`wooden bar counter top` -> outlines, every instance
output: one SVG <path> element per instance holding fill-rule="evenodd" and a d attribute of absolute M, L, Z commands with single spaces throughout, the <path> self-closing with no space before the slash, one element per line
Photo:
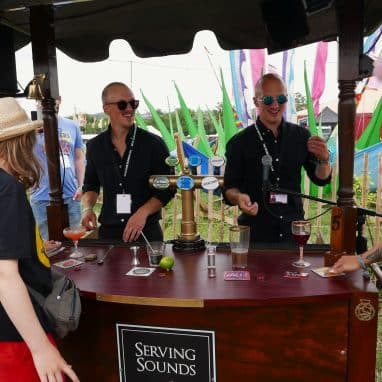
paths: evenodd
<path fill-rule="evenodd" d="M 298 257 L 298 249 L 251 250 L 248 256 L 249 281 L 224 281 L 223 272 L 231 270 L 231 256 L 228 248 L 218 249 L 216 256 L 216 278 L 208 278 L 206 253 L 172 253 L 171 245 L 167 245 L 166 253 L 175 257 L 174 269 L 168 272 L 158 268 L 148 277 L 125 276 L 131 268 L 132 255 L 128 246 L 116 246 L 111 249 L 102 265 L 92 262 L 86 262 L 78 267 L 63 270 L 53 266 L 56 262 L 68 258 L 71 248 L 52 258 L 53 267 L 73 279 L 80 290 L 83 311 L 79 328 L 61 341 L 59 347 L 68 363 L 72 365 L 82 382 L 95 381 L 116 382 L 120 380 L 119 374 L 116 323 L 214 331 L 216 344 L 216 382 L 253 381 L 312 381 L 333 381 L 374 382 L 378 296 L 374 284 L 364 280 L 360 272 L 329 278 L 320 277 L 310 270 L 324 265 L 324 251 L 306 251 L 305 258 L 312 264 L 307 270 L 309 277 L 302 279 L 284 278 L 285 272 L 298 270 L 290 264 Z M 99 260 L 111 245 L 83 244 L 79 249 L 85 254 L 95 253 Z M 148 266 L 146 250 L 142 244 L 139 252 L 140 266 Z"/>

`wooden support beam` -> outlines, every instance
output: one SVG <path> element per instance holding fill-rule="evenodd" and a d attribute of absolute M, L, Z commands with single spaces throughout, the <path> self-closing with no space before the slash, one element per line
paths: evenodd
<path fill-rule="evenodd" d="M 57 70 L 55 38 L 54 23 L 54 7 L 51 5 L 41 5 L 30 7 L 30 26 L 34 71 L 35 75 L 44 74 L 46 78 L 41 87 L 44 98 L 41 103 L 44 126 L 44 132 L 50 190 L 50 203 L 47 210 L 49 238 L 56 240 L 64 240 L 63 230 L 69 223 L 67 205 L 63 204 L 60 166 L 57 116 L 55 106 L 55 99 L 59 97 Z"/>
<path fill-rule="evenodd" d="M 356 115 L 355 92 L 356 81 L 359 77 L 360 67 L 360 57 L 363 45 L 363 20 L 364 4 L 363 0 L 338 0 L 336 4 L 338 29 L 339 55 L 338 59 L 339 65 L 338 81 L 339 85 L 338 124 L 339 172 L 338 207 L 333 207 L 332 218 L 331 245 L 331 255 L 336 255 L 343 252 L 350 253 L 355 253 L 356 219 L 357 215 L 354 211 L 354 196 L 353 183 L 354 161 L 355 115 Z"/>

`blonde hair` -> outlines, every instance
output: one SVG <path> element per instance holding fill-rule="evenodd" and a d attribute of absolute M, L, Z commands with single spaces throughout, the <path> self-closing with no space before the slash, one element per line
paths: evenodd
<path fill-rule="evenodd" d="M 258 98 L 262 96 L 263 90 L 263 83 L 269 80 L 277 80 L 283 85 L 285 94 L 287 92 L 287 88 L 285 83 L 282 77 L 275 73 L 268 73 L 259 78 L 255 86 L 255 97 Z"/>
<path fill-rule="evenodd" d="M 131 91 L 129 87 L 125 84 L 121 82 L 112 82 L 105 86 L 105 87 L 102 92 L 101 98 L 102 100 L 102 104 L 104 105 L 107 103 L 107 99 L 110 88 L 115 87 L 122 87 L 126 88 Z"/>
<path fill-rule="evenodd" d="M 31 131 L 31 132 L 12 138 L 0 142 L 0 158 L 6 162 L 11 174 L 17 178 L 23 184 L 26 189 L 36 187 L 38 186 L 42 169 L 39 161 L 34 154 L 33 150 L 36 140 L 36 135 L 35 131 Z"/>

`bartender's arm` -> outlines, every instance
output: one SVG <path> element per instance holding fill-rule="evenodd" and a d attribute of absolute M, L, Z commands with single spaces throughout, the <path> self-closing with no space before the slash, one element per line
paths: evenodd
<path fill-rule="evenodd" d="M 162 202 L 156 197 L 151 197 L 148 201 L 139 208 L 129 219 L 125 227 L 123 234 L 123 241 L 133 241 L 138 239 L 146 223 L 148 216 L 153 214 L 160 210 L 163 206 Z"/>
<path fill-rule="evenodd" d="M 241 193 L 239 189 L 235 188 L 230 188 L 225 191 L 225 196 L 229 201 L 232 205 L 235 205 L 239 206 L 240 210 L 246 214 L 255 216 L 258 212 L 258 206 L 257 202 L 252 202 L 248 194 L 242 193 Z"/>
<path fill-rule="evenodd" d="M 82 217 L 81 224 L 89 230 L 94 230 L 97 226 L 97 219 L 96 215 L 93 210 L 98 198 L 98 194 L 94 191 L 88 191 L 83 194 L 82 199 L 82 203 L 83 207 L 82 212 Z"/>
<path fill-rule="evenodd" d="M 325 140 L 320 137 L 316 136 L 311 136 L 308 141 L 308 151 L 314 155 L 317 158 L 318 162 L 315 173 L 316 177 L 321 180 L 325 180 L 330 176 L 331 172 L 330 155 Z"/>
<path fill-rule="evenodd" d="M 334 265 L 330 270 L 330 273 L 334 273 L 349 272 L 357 270 L 362 268 L 362 262 L 367 266 L 373 263 L 377 262 L 382 261 L 382 244 L 378 244 L 362 254 L 357 256 L 342 256 Z"/>

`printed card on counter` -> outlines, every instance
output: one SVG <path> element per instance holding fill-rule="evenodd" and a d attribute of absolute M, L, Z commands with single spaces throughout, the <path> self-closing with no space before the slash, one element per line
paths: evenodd
<path fill-rule="evenodd" d="M 135 267 L 125 274 L 128 276 L 146 277 L 151 275 L 155 270 L 157 268 L 145 267 Z"/>
<path fill-rule="evenodd" d="M 52 264 L 55 266 L 66 269 L 69 268 L 71 268 L 84 263 L 85 262 L 74 259 L 68 259 Z"/>
<path fill-rule="evenodd" d="M 344 273 L 338 273 L 340 274 L 331 273 L 329 272 L 330 268 L 331 267 L 322 267 L 320 268 L 312 269 L 312 271 L 321 277 L 327 278 L 332 277 L 342 276 L 346 274 Z"/>
<path fill-rule="evenodd" d="M 240 281 L 242 280 L 247 281 L 245 280 L 250 280 L 250 275 L 249 271 L 224 271 L 224 280 L 230 281 L 234 281 L 236 280 Z"/>
<path fill-rule="evenodd" d="M 286 271 L 283 277 L 285 278 L 294 279 L 303 279 L 308 277 L 309 275 L 309 273 L 308 272 L 290 271 Z"/>

